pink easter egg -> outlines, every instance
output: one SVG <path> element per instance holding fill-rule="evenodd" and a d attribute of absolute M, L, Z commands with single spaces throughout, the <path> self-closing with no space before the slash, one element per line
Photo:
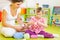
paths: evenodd
<path fill-rule="evenodd" d="M 38 36 L 36 35 L 31 35 L 31 38 L 38 38 Z"/>

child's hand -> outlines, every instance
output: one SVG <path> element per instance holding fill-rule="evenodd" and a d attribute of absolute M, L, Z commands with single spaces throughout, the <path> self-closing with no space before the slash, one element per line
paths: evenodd
<path fill-rule="evenodd" d="M 32 25 L 36 22 L 31 21 L 27 24 L 30 25 Z"/>
<path fill-rule="evenodd" d="M 42 26 L 40 25 L 44 25 L 44 24 L 40 22 L 36 22 L 38 23 L 38 25 Z"/>
<path fill-rule="evenodd" d="M 49 26 L 45 23 L 38 22 L 38 25 L 46 27 Z"/>
<path fill-rule="evenodd" d="M 37 22 L 39 24 L 43 24 L 41 22 Z"/>

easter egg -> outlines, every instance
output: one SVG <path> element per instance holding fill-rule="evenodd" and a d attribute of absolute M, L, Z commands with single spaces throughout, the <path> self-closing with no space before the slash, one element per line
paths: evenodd
<path fill-rule="evenodd" d="M 24 33 L 22 32 L 19 32 L 15 33 L 13 37 L 16 38 L 23 38 L 24 37 Z"/>
<path fill-rule="evenodd" d="M 24 36 L 25 39 L 29 39 L 30 37 L 31 36 L 27 33 L 25 33 Z"/>
<path fill-rule="evenodd" d="M 38 36 L 36 35 L 31 35 L 31 38 L 38 38 Z"/>

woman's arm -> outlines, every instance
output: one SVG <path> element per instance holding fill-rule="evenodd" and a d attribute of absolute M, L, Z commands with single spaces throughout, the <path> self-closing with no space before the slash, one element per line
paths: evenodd
<path fill-rule="evenodd" d="M 2 23 L 4 27 L 12 27 L 12 25 L 6 23 L 6 19 L 7 13 L 4 9 L 2 12 Z"/>
<path fill-rule="evenodd" d="M 6 19 L 7 13 L 4 9 L 2 12 L 2 24 L 4 27 L 8 27 L 16 29 L 17 31 L 21 31 L 19 30 L 22 29 L 21 27 L 13 26 L 7 23 L 6 24 Z"/>
<path fill-rule="evenodd" d="M 21 17 L 20 12 L 17 17 L 17 20 L 18 24 L 23 24 L 22 17 L 21 19 L 20 15 Z"/>

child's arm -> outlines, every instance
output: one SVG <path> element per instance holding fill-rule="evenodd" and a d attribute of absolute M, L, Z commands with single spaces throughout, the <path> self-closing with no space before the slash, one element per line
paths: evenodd
<path fill-rule="evenodd" d="M 45 27 L 49 26 L 47 24 L 47 18 L 46 20 L 45 18 L 44 23 L 38 22 L 38 24 L 44 26 Z"/>
<path fill-rule="evenodd" d="M 27 23 L 30 25 L 31 25 L 35 23 L 36 22 L 31 21 Z"/>
<path fill-rule="evenodd" d="M 31 17 L 30 21 L 26 24 L 31 25 L 32 25 L 36 22 L 33 21 L 35 20 L 34 17 Z"/>
<path fill-rule="evenodd" d="M 28 28 L 29 28 L 29 26 L 34 24 L 34 22 L 32 21 L 30 21 L 24 25 Z"/>

